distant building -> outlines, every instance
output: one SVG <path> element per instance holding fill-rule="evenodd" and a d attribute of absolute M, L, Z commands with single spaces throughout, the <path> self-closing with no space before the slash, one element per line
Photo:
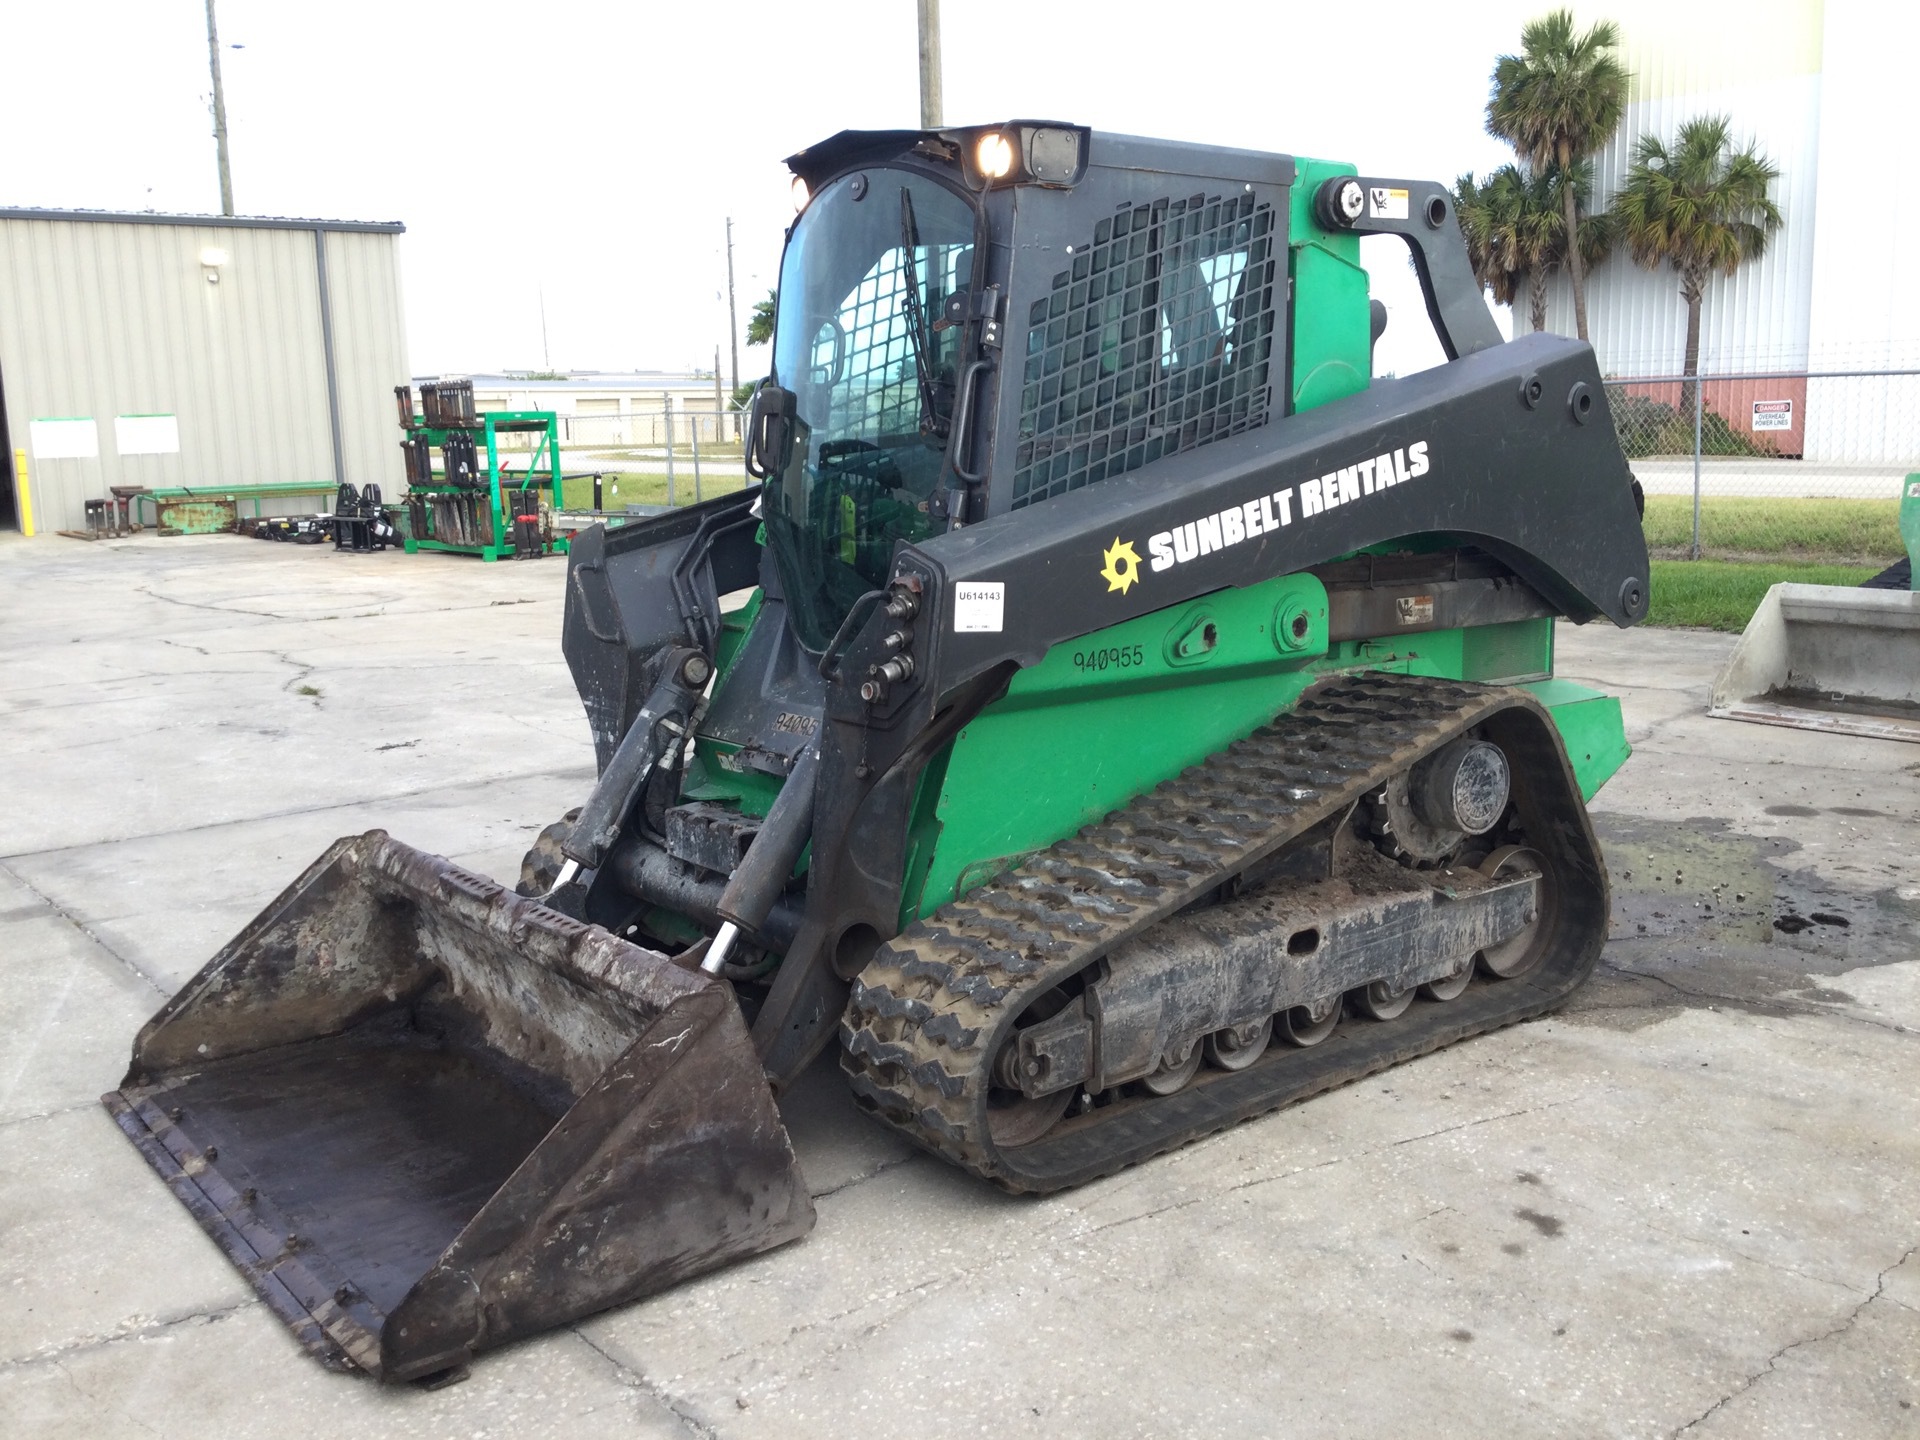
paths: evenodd
<path fill-rule="evenodd" d="M 1606 15 L 1622 27 L 1621 58 L 1633 74 L 1625 122 L 1596 163 L 1595 209 L 1608 205 L 1626 176 L 1638 138 L 1651 133 L 1671 142 L 1686 120 L 1719 113 L 1730 117 L 1736 145 L 1753 139 L 1780 174 L 1770 191 L 1784 218 L 1762 259 L 1710 281 L 1702 309 L 1701 371 L 1762 374 L 1920 366 L 1920 196 L 1888 160 L 1910 128 L 1908 71 L 1920 41 L 1920 10 L 1811 0 L 1756 0 L 1739 7 L 1680 5 L 1663 0 L 1625 0 L 1578 13 L 1582 24 Z M 1816 459 L 1920 463 L 1920 410 L 1907 390 L 1890 397 L 1883 382 L 1819 381 L 1755 382 L 1707 392 L 1737 428 L 1748 429 L 1752 403 L 1792 402 L 1793 432 L 1766 437 L 1785 453 Z M 1675 271 L 1643 269 L 1622 247 L 1588 277 L 1589 332 L 1604 374 L 1624 377 L 1680 374 L 1687 314 Z M 1562 273 L 1551 285 L 1548 329 L 1573 334 L 1571 287 Z M 1528 326 L 1523 304 L 1514 308 L 1516 329 Z"/>
<path fill-rule="evenodd" d="M 29 507 L 37 533 L 82 527 L 87 499 L 104 498 L 112 486 L 207 488 L 292 484 L 326 492 L 342 481 L 400 491 L 405 478 L 395 432 L 392 389 L 408 375 L 396 252 L 400 223 L 22 209 L 0 209 L 0 527 L 20 529 Z M 305 498 L 292 508 L 320 508 Z"/>
<path fill-rule="evenodd" d="M 676 444 L 685 446 L 696 436 L 702 443 L 733 438 L 735 421 L 724 386 L 713 374 L 638 371 L 634 372 L 582 372 L 555 379 L 502 374 L 473 374 L 471 378 L 477 411 L 550 410 L 560 418 L 562 446 L 664 445 L 671 409 Z"/>

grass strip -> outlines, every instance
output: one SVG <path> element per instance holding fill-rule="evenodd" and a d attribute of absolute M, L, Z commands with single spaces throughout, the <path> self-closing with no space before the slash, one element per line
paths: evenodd
<path fill-rule="evenodd" d="M 665 505 L 667 501 L 667 479 L 663 462 L 655 462 L 662 467 L 657 470 L 630 470 L 602 472 L 602 508 L 615 512 L 629 505 Z M 742 489 L 746 478 L 737 461 L 730 468 L 719 470 L 702 467 L 701 498 L 707 499 Z M 593 507 L 593 488 L 590 476 L 567 476 L 563 482 L 563 509 L 586 510 Z M 695 485 L 691 465 L 676 465 L 673 503 L 682 506 L 695 503 Z"/>
<path fill-rule="evenodd" d="M 1856 586 L 1885 567 L 1792 563 L 1653 560 L 1651 604 L 1647 624 L 1663 627 L 1697 627 L 1737 633 L 1743 630 L 1771 585 L 1782 582 Z"/>
<path fill-rule="evenodd" d="M 1703 554 L 1722 557 L 1775 556 L 1807 562 L 1876 564 L 1881 569 L 1906 553 L 1898 530 L 1898 499 L 1703 497 L 1701 504 L 1701 541 Z M 1649 549 L 1668 558 L 1685 558 L 1692 540 L 1692 500 L 1690 496 L 1648 496 L 1644 528 Z"/>

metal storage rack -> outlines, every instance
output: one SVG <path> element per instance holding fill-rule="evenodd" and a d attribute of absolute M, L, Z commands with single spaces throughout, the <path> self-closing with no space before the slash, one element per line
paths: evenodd
<path fill-rule="evenodd" d="M 562 493 L 558 419 L 554 411 L 522 411 L 475 414 L 470 381 L 423 384 L 420 414 L 414 413 L 411 386 L 396 387 L 407 462 L 406 552 L 433 550 L 478 555 L 485 561 L 567 552 L 568 540 L 555 532 L 550 520 Z M 509 451 L 510 456 L 525 455 L 526 469 L 516 472 L 504 468 L 500 436 L 530 434 L 537 436 L 530 451 Z M 432 456 L 437 449 L 443 461 L 437 471 Z"/>

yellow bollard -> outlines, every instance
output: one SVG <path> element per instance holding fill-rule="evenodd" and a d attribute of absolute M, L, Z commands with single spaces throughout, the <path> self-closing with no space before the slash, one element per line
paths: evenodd
<path fill-rule="evenodd" d="M 14 451 L 15 465 L 14 469 L 16 494 L 18 498 L 21 529 L 24 536 L 31 537 L 35 534 L 29 474 L 27 464 L 27 451 L 22 448 Z"/>

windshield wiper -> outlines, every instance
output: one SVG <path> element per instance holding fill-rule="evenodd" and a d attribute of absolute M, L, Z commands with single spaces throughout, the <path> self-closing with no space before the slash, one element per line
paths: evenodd
<path fill-rule="evenodd" d="M 901 214 L 901 239 L 907 283 L 908 326 L 919 391 L 921 433 L 946 438 L 948 420 L 938 409 L 936 380 L 932 367 L 933 337 L 927 322 L 920 287 L 917 255 L 919 236 L 911 194 L 905 185 L 900 190 Z"/>

